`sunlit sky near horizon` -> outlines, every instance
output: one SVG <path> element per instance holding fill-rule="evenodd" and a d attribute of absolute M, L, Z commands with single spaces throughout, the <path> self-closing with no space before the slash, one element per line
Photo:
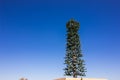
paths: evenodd
<path fill-rule="evenodd" d="M 110 80 L 120 80 L 119 73 L 120 75 L 120 18 L 120 0 L 0 0 L 0 80 L 18 80 L 22 77 L 26 77 L 29 80 L 52 80 L 56 78 L 65 77 L 63 69 L 65 65 L 64 64 L 65 50 L 66 38 L 65 33 L 66 35 L 66 22 L 72 18 L 80 22 L 80 30 L 79 30 L 82 52 L 83 53 L 87 70 L 86 77 L 93 78 L 107 78 Z"/>

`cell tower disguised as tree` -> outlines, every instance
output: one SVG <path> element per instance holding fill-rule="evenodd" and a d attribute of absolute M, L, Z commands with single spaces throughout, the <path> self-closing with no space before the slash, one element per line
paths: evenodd
<path fill-rule="evenodd" d="M 86 70 L 84 66 L 85 66 L 84 61 L 82 58 L 83 56 L 81 52 L 80 38 L 78 33 L 80 26 L 79 22 L 76 21 L 72 19 L 71 20 L 67 22 L 66 26 L 67 30 L 67 38 L 66 49 L 66 53 L 65 60 L 66 68 L 64 69 L 65 71 L 65 75 L 68 76 L 74 76 L 72 77 L 77 78 L 77 76 L 82 76 L 80 77 L 85 76 L 85 74 Z"/>

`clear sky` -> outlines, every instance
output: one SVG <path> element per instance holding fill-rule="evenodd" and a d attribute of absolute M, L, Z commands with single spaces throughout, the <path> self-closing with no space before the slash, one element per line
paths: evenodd
<path fill-rule="evenodd" d="M 65 65 L 64 64 L 65 50 L 66 38 L 65 33 L 66 35 L 66 23 L 69 19 L 73 18 L 80 22 L 81 26 L 79 31 L 81 40 L 82 52 L 84 56 L 85 61 L 87 70 L 86 77 L 97 78 L 107 78 L 110 80 L 120 80 L 120 4 L 119 0 L 0 0 L 0 80 L 17 80 L 22 77 L 26 77 L 29 80 L 52 80 L 61 77 L 65 77 L 63 69 Z"/>

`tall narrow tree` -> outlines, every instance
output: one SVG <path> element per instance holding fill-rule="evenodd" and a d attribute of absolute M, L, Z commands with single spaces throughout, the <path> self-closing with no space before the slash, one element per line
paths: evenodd
<path fill-rule="evenodd" d="M 66 26 L 67 30 L 67 36 L 66 51 L 65 62 L 66 68 L 64 69 L 65 71 L 65 75 L 68 76 L 74 76 L 72 77 L 77 78 L 77 76 L 81 76 L 81 78 L 82 80 L 82 76 L 86 76 L 85 75 L 86 70 L 84 66 L 85 66 L 84 61 L 82 58 L 83 56 L 81 52 L 80 38 L 78 33 L 80 26 L 79 22 L 76 21 L 72 19 L 71 20 L 67 22 Z"/>

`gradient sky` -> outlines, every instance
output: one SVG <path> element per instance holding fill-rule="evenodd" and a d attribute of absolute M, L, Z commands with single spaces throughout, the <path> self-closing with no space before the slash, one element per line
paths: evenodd
<path fill-rule="evenodd" d="M 82 48 L 82 52 L 84 55 L 87 70 L 86 77 L 95 78 L 107 78 L 110 80 L 120 80 L 120 4 L 119 0 L 0 0 L 0 80 L 17 80 L 22 77 L 25 77 L 29 80 L 52 80 L 61 77 L 65 77 L 63 69 L 65 67 L 64 63 L 66 38 L 65 33 L 66 35 L 66 23 L 69 19 L 73 18 L 81 23 L 80 32 L 79 30 L 80 35 Z"/>

